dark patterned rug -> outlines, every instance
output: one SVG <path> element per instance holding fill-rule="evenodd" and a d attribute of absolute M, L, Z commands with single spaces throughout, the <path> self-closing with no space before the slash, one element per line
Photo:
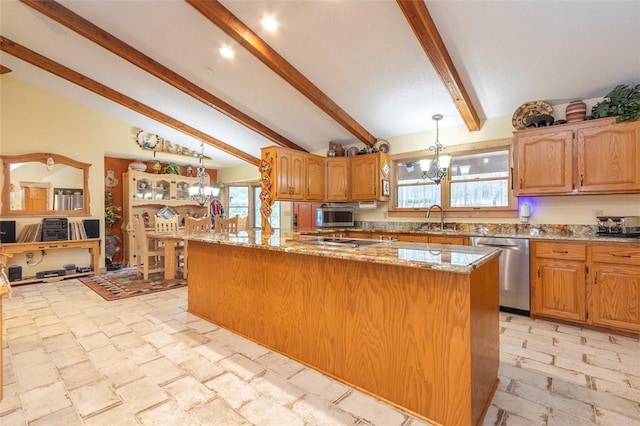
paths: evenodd
<path fill-rule="evenodd" d="M 178 279 L 164 280 L 164 273 L 158 273 L 150 274 L 148 280 L 144 280 L 136 275 L 136 268 L 128 268 L 113 272 L 108 272 L 103 274 L 80 277 L 78 279 L 101 296 L 108 301 L 148 294 L 181 287 L 186 286 L 187 284 L 186 279 Z"/>

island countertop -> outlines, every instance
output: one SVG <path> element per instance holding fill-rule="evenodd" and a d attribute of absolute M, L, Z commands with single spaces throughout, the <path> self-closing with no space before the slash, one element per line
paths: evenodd
<path fill-rule="evenodd" d="M 248 231 L 234 233 L 185 236 L 188 241 L 200 241 L 214 244 L 237 245 L 263 249 L 360 261 L 462 273 L 468 273 L 493 258 L 499 256 L 501 250 L 490 248 L 442 244 L 405 242 L 384 240 L 370 245 L 355 247 L 344 244 L 315 244 L 303 241 L 308 237 L 293 231 L 277 230 L 270 234 L 264 234 L 260 231 Z"/>

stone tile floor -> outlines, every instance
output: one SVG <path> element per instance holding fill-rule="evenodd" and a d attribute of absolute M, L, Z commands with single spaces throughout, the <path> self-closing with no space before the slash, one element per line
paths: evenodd
<path fill-rule="evenodd" d="M 269 425 L 393 425 L 414 426 L 428 424 L 406 413 L 278 354 L 187 313 L 185 288 L 117 301 L 108 302 L 74 279 L 56 283 L 14 286 L 12 299 L 4 299 L 4 398 L 0 405 L 1 425 Z M 500 313 L 501 345 L 500 384 L 483 425 L 640 425 L 640 340 Z"/>

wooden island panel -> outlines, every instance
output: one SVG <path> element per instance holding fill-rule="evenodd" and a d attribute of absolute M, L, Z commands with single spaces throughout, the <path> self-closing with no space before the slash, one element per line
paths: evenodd
<path fill-rule="evenodd" d="M 189 249 L 188 311 L 273 349 L 327 374 L 425 418 L 446 425 L 468 425 L 480 423 L 496 388 L 499 361 L 498 310 L 498 257 L 488 261 L 470 273 L 459 273 L 283 252 L 249 247 L 190 241 Z"/>

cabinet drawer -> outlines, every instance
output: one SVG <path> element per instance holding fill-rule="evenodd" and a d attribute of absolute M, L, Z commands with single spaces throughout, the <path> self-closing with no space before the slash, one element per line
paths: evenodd
<path fill-rule="evenodd" d="M 592 262 L 606 263 L 625 264 L 640 265 L 640 244 L 636 245 L 625 246 L 615 244 L 617 245 L 598 245 L 591 247 L 591 258 Z"/>
<path fill-rule="evenodd" d="M 586 260 L 586 245 L 581 244 L 559 243 L 535 242 L 535 252 L 537 257 L 573 260 Z"/>

